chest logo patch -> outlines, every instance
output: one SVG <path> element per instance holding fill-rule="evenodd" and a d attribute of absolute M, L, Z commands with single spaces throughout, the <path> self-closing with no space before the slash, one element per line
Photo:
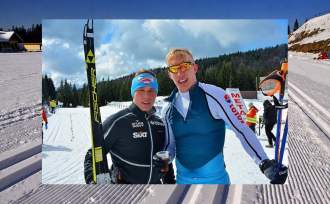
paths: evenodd
<path fill-rule="evenodd" d="M 134 139 L 141 138 L 147 138 L 147 132 L 133 132 L 133 137 Z"/>
<path fill-rule="evenodd" d="M 144 127 L 144 123 L 138 120 L 136 120 L 136 121 L 132 123 L 132 127 L 135 128 Z"/>

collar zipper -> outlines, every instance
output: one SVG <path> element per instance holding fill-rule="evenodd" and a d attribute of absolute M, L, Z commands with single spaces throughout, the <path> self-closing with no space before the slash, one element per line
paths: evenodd
<path fill-rule="evenodd" d="M 150 161 L 151 162 L 150 165 L 150 170 L 149 179 L 147 183 L 149 184 L 151 180 L 152 175 L 153 163 L 153 138 L 151 129 L 150 124 L 148 118 L 146 113 L 145 118 L 147 122 L 150 136 L 151 146 Z"/>

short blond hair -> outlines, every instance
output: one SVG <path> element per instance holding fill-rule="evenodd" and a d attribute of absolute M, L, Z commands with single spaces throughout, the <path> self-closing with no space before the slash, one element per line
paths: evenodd
<path fill-rule="evenodd" d="M 166 64 L 169 65 L 169 61 L 171 57 L 175 56 L 179 56 L 183 58 L 187 56 L 191 58 L 191 59 L 194 64 L 194 59 L 191 52 L 187 49 L 183 48 L 172 48 L 174 49 L 170 49 L 170 50 L 166 56 Z"/>

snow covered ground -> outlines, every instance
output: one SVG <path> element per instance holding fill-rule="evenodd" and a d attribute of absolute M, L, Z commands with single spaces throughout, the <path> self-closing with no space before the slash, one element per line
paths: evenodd
<path fill-rule="evenodd" d="M 0 53 L 0 88 L 1 92 L 0 97 L 0 153 L 12 149 L 29 142 L 39 140 L 41 132 L 40 128 L 40 115 L 41 93 L 41 53 Z"/>
<path fill-rule="evenodd" d="M 91 147 L 90 131 L 89 112 L 89 108 L 60 108 L 54 115 L 50 115 L 49 120 L 49 126 L 47 130 L 43 129 L 44 136 L 42 156 L 42 183 L 47 184 L 84 184 L 83 166 L 86 150 Z M 253 184 L 268 183 L 268 179 L 260 172 L 259 168 L 249 157 L 245 152 L 239 141 L 231 130 L 227 130 L 224 151 L 226 166 L 231 178 L 231 182 L 237 184 Z M 128 106 L 131 102 L 115 102 L 107 106 L 101 107 L 101 115 L 103 121 L 110 115 Z M 261 135 L 257 137 L 264 147 L 267 143 L 267 138 L 263 130 L 261 130 Z M 265 148 L 266 153 L 270 158 L 274 158 L 274 149 L 270 148 Z M 262 116 L 262 101 L 253 100 L 254 103 L 260 111 Z M 287 153 L 285 153 L 284 163 L 288 164 Z M 161 101 L 157 101 L 156 105 L 161 107 Z M 251 102 L 251 100 L 246 100 L 245 103 Z M 274 126 L 274 135 L 276 130 Z"/>
<path fill-rule="evenodd" d="M 0 106 L 0 114 L 7 111 L 21 107 L 29 107 L 33 105 L 41 103 L 41 53 L 0 53 L 0 87 L 1 93 L 0 97 L 1 101 Z"/>
<path fill-rule="evenodd" d="M 0 111 L 0 157 L 7 153 L 9 151 L 19 151 L 22 145 L 27 145 L 36 142 L 41 142 L 41 131 L 40 127 L 41 123 L 40 113 L 41 101 L 41 64 L 42 52 L 34 52 L 32 53 L 0 53 Z M 38 172 L 8 188 L 0 192 L 0 203 L 12 203 L 24 195 L 32 192 L 33 190 L 37 189 L 41 181 L 41 172 Z M 12 165 L 11 170 L 3 169 L 7 175 L 10 171 L 15 172 L 19 172 Z M 3 174 L 0 173 L 2 178 Z"/>

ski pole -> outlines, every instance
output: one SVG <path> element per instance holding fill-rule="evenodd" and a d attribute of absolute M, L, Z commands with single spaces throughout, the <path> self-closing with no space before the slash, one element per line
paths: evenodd
<path fill-rule="evenodd" d="M 278 162 L 279 162 L 280 156 L 280 150 L 281 132 L 281 127 L 282 113 L 282 109 L 279 109 L 278 112 L 277 125 L 276 140 L 275 145 L 275 161 Z M 280 74 L 282 79 L 281 82 L 281 87 L 280 92 L 279 103 L 282 104 L 284 96 L 285 91 L 286 75 L 287 77 L 288 68 L 288 64 L 285 58 L 285 62 L 283 62 L 281 66 L 281 71 L 278 73 Z M 282 142 L 283 144 L 283 141 Z M 282 145 L 281 146 L 282 148 Z"/>
<path fill-rule="evenodd" d="M 282 164 L 284 152 L 285 148 L 286 142 L 288 131 L 288 115 L 286 118 L 286 121 L 283 133 L 281 145 L 279 160 L 279 167 Z"/>
<path fill-rule="evenodd" d="M 275 161 L 279 162 L 279 148 L 281 133 L 281 127 L 282 113 L 282 109 L 278 109 L 280 110 L 277 110 L 278 115 L 277 122 L 276 138 L 275 145 Z M 280 95 L 279 101 L 281 104 L 283 100 L 283 96 L 281 93 Z"/>

